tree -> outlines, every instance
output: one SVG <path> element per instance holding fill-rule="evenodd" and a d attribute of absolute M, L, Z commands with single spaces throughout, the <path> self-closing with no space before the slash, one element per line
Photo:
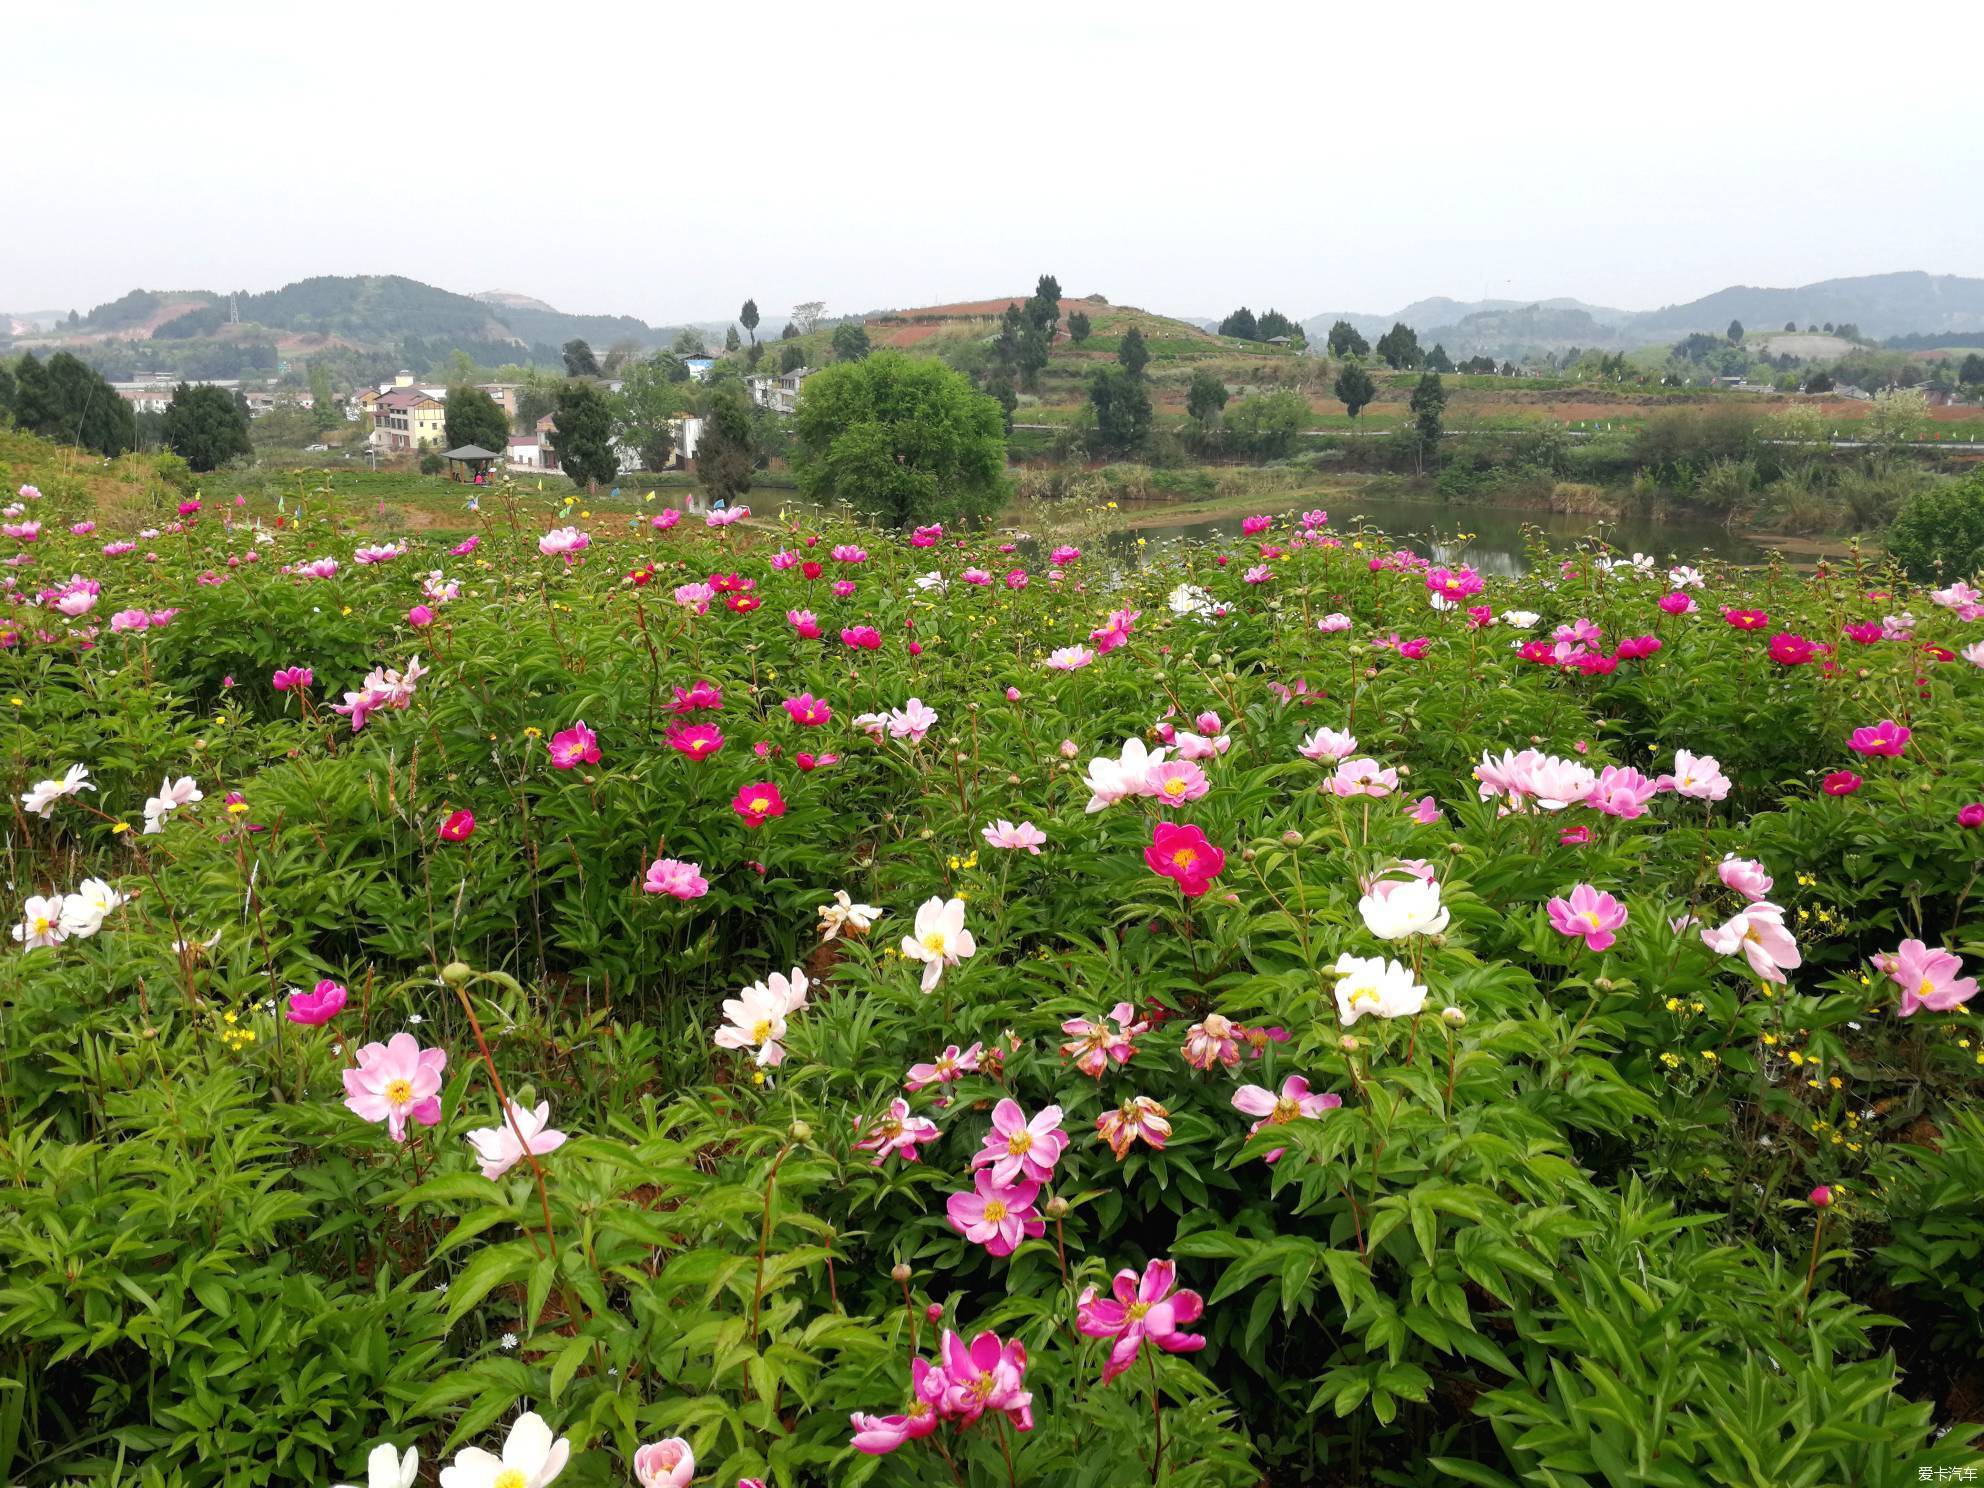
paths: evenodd
<path fill-rule="evenodd" d="M 1291 389 L 1280 390 L 1242 399 L 1226 417 L 1227 436 L 1234 448 L 1264 459 L 1281 459 L 1291 452 L 1309 419 L 1308 405 L 1302 395 Z"/>
<path fill-rule="evenodd" d="M 1984 384 L 1984 357 L 1976 353 L 1970 353 L 1966 357 L 1958 374 L 1958 382 L 1967 385 L 1975 385 Z"/>
<path fill-rule="evenodd" d="M 475 386 L 460 385 L 449 389 L 444 416 L 444 436 L 450 450 L 475 444 L 499 455 L 505 451 L 509 429 L 508 417 L 493 397 Z"/>
<path fill-rule="evenodd" d="M 1047 365 L 1049 358 L 1047 334 L 1037 324 L 1029 323 L 1021 333 L 1018 339 L 1016 362 L 1022 385 L 1031 391 L 1037 388 L 1039 372 Z"/>
<path fill-rule="evenodd" d="M 1419 367 L 1423 359 L 1415 331 L 1401 322 L 1396 322 L 1391 330 L 1379 339 L 1376 348 L 1377 353 L 1392 369 L 1399 370 Z"/>
<path fill-rule="evenodd" d="M 735 324 L 727 326 L 725 338 L 725 349 L 727 353 L 735 353 L 741 348 L 742 342 Z"/>
<path fill-rule="evenodd" d="M 1453 373 L 1455 368 L 1442 344 L 1436 343 L 1431 352 L 1427 354 L 1425 366 L 1437 373 Z"/>
<path fill-rule="evenodd" d="M 1962 480 L 1940 483 L 1907 499 L 1882 538 L 1886 551 L 1918 582 L 1944 582 L 1968 577 L 1984 569 L 1984 474 L 1973 474 Z"/>
<path fill-rule="evenodd" d="M 1303 334 L 1298 324 L 1276 309 L 1271 309 L 1261 314 L 1256 323 L 1256 337 L 1264 342 L 1278 338 L 1302 339 Z"/>
<path fill-rule="evenodd" d="M 1051 273 L 1039 276 L 1035 293 L 1027 302 L 1025 313 L 1028 323 L 1042 335 L 1043 340 L 1050 337 L 1060 317 L 1059 304 L 1061 293 L 1058 281 Z"/>
<path fill-rule="evenodd" d="M 1244 305 L 1224 317 L 1218 328 L 1218 335 L 1251 341 L 1257 338 L 1257 322 L 1251 311 Z"/>
<path fill-rule="evenodd" d="M 792 424 L 797 442 L 795 462 L 801 487 L 810 499 L 827 506 L 843 500 L 874 519 L 896 526 L 947 520 L 979 523 L 996 511 L 1005 498 L 1005 445 L 999 404 L 974 389 L 966 377 L 934 360 L 884 351 L 866 359 L 827 368 L 812 379 Z"/>
<path fill-rule="evenodd" d="M 848 321 L 836 326 L 831 337 L 831 344 L 836 360 L 844 362 L 861 360 L 869 355 L 872 348 L 869 336 L 861 323 Z"/>
<path fill-rule="evenodd" d="M 1726 338 L 1730 344 L 1738 344 L 1743 340 L 1745 332 L 1741 322 L 1737 319 L 1732 319 L 1727 329 Z"/>
<path fill-rule="evenodd" d="M 1144 336 L 1140 328 L 1133 326 L 1122 338 L 1119 346 L 1118 361 L 1131 378 L 1140 379 L 1150 359 Z"/>
<path fill-rule="evenodd" d="M 555 408 L 557 392 L 562 383 L 555 375 L 534 369 L 523 374 L 516 396 L 516 425 L 520 432 L 533 432 L 541 419 Z"/>
<path fill-rule="evenodd" d="M 781 331 L 781 340 L 789 341 L 798 338 L 801 334 L 797 321 L 788 319 Z"/>
<path fill-rule="evenodd" d="M 662 354 L 631 364 L 613 407 L 615 432 L 622 446 L 637 450 L 644 468 L 651 471 L 665 470 L 673 457 L 676 435 L 675 421 L 683 414 L 685 404 L 682 389 L 672 378 Z"/>
<path fill-rule="evenodd" d="M 791 324 L 798 325 L 798 334 L 809 333 L 815 328 L 824 314 L 825 302 L 816 300 L 796 304 L 791 311 Z"/>
<path fill-rule="evenodd" d="M 68 352 L 56 352 L 44 365 L 31 353 L 23 357 L 15 369 L 14 416 L 19 427 L 50 440 L 71 444 L 112 457 L 136 447 L 135 417 L 129 405 L 101 375 Z"/>
<path fill-rule="evenodd" d="M 1337 375 L 1333 389 L 1334 396 L 1345 405 L 1348 415 L 1355 421 L 1363 408 L 1373 400 L 1377 391 L 1375 381 L 1364 367 L 1356 361 L 1347 361 Z"/>
<path fill-rule="evenodd" d="M 596 377 L 600 375 L 600 368 L 591 348 L 584 339 L 575 338 L 566 342 L 562 348 L 562 356 L 568 377 Z"/>
<path fill-rule="evenodd" d="M 1072 311 L 1067 318 L 1067 330 L 1073 342 L 1079 345 L 1087 340 L 1091 332 L 1091 323 L 1087 313 L 1080 311 Z"/>
<path fill-rule="evenodd" d="M 335 403 L 335 393 L 329 366 L 320 359 L 311 361 L 307 368 L 307 378 L 313 405 L 313 420 L 319 432 L 328 431 L 342 420 Z"/>
<path fill-rule="evenodd" d="M 745 328 L 752 344 L 756 344 L 755 331 L 760 322 L 759 310 L 754 298 L 747 298 L 741 309 L 739 319 Z"/>
<path fill-rule="evenodd" d="M 615 342 L 600 361 L 602 374 L 609 377 L 619 377 L 626 367 L 642 356 L 642 344 L 630 337 Z"/>
<path fill-rule="evenodd" d="M 694 328 L 686 326 L 678 330 L 668 349 L 679 356 L 686 357 L 707 355 L 706 343 L 700 331 Z"/>
<path fill-rule="evenodd" d="M 1796 331 L 1796 322 L 1788 319 L 1783 328 L 1786 333 L 1793 333 Z"/>
<path fill-rule="evenodd" d="M 696 476 L 713 503 L 720 501 L 727 504 L 750 490 L 757 461 L 756 432 L 748 403 L 737 389 L 719 390 L 707 407 L 695 452 Z"/>
<path fill-rule="evenodd" d="M 253 447 L 248 436 L 248 420 L 233 396 L 226 390 L 209 385 L 192 385 L 182 382 L 175 387 L 172 401 L 165 412 L 163 441 L 197 473 L 212 471 L 236 456 L 253 456 Z"/>
<path fill-rule="evenodd" d="M 780 359 L 780 371 L 782 375 L 801 369 L 806 365 L 806 353 L 803 347 L 795 343 L 788 343 L 781 346 Z"/>
<path fill-rule="evenodd" d="M 1883 462 L 1891 459 L 1898 448 L 1918 437 L 1929 418 L 1927 398 L 1920 390 L 1912 388 L 1889 388 L 1875 394 L 1872 406 L 1864 422 L 1864 436 Z"/>
<path fill-rule="evenodd" d="M 0 418 L 7 418 L 12 416 L 14 408 L 16 383 L 13 373 L 4 363 L 0 363 Z"/>
<path fill-rule="evenodd" d="M 1416 385 L 1409 404 L 1413 416 L 1419 463 L 1422 470 L 1429 457 L 1437 459 L 1442 427 L 1442 418 L 1447 402 L 1447 395 L 1438 372 L 1425 372 Z"/>
<path fill-rule="evenodd" d="M 1201 368 L 1194 372 L 1188 388 L 1186 403 L 1188 415 L 1203 426 L 1208 426 L 1215 422 L 1228 401 L 1229 394 L 1224 382 L 1209 370 Z"/>
<path fill-rule="evenodd" d="M 1368 355 L 1370 350 L 1369 344 L 1361 333 L 1346 320 L 1339 319 L 1333 323 L 1328 334 L 1327 347 L 1330 357 L 1339 359 L 1347 357 Z"/>
<path fill-rule="evenodd" d="M 555 408 L 555 426 L 549 441 L 564 473 L 593 492 L 601 482 L 610 483 L 618 472 L 618 458 L 612 444 L 612 410 L 606 394 L 589 382 L 569 381 L 558 389 Z"/>
<path fill-rule="evenodd" d="M 1104 367 L 1090 377 L 1088 389 L 1098 444 L 1107 451 L 1125 453 L 1141 448 L 1149 436 L 1152 419 L 1152 409 L 1147 388 L 1141 377 L 1126 368 L 1112 369 Z"/>

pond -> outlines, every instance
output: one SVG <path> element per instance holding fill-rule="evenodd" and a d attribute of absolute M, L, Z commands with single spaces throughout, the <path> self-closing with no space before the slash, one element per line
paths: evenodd
<path fill-rule="evenodd" d="M 1343 536 L 1369 526 L 1441 564 L 1464 563 L 1487 575 L 1518 576 L 1529 569 L 1526 528 L 1540 531 L 1556 545 L 1600 534 L 1625 553 L 1645 552 L 1660 560 L 1755 562 L 1765 557 L 1765 549 L 1713 523 L 1682 520 L 1658 521 L 1641 518 L 1607 523 L 1596 518 L 1523 510 L 1448 507 L 1443 504 L 1350 497 L 1335 491 L 1308 499 L 1282 497 L 1260 509 L 1280 515 L 1320 506 L 1330 513 L 1329 531 Z M 1128 557 L 1140 536 L 1150 545 L 1181 542 L 1241 543 L 1241 511 L 1209 520 L 1165 521 L 1163 505 L 1152 504 L 1145 519 L 1106 533 L 1101 542 L 1106 552 Z M 1285 535 L 1290 525 L 1283 519 L 1275 529 Z"/>

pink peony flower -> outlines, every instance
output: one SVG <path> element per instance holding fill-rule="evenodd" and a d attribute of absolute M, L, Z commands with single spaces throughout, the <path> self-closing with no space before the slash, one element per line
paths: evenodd
<path fill-rule="evenodd" d="M 404 1142 L 408 1120 L 429 1126 L 436 1124 L 442 1115 L 439 1094 L 447 1058 L 445 1049 L 422 1049 L 412 1035 L 401 1031 L 385 1044 L 370 1043 L 356 1050 L 356 1066 L 342 1070 L 346 1106 L 366 1121 L 384 1121 L 394 1142 Z"/>
<path fill-rule="evenodd" d="M 307 992 L 299 990 L 290 993 L 287 1000 L 286 1019 L 293 1023 L 306 1026 L 322 1026 L 335 1017 L 344 1007 L 348 998 L 347 989 L 336 981 L 326 978 L 318 981 L 313 991 Z"/>
<path fill-rule="evenodd" d="M 843 628 L 840 634 L 843 644 L 850 649 L 877 650 L 882 646 L 882 638 L 878 630 L 873 626 L 864 625 Z"/>
<path fill-rule="evenodd" d="M 1155 765 L 1146 775 L 1144 792 L 1166 805 L 1179 805 L 1203 798 L 1210 791 L 1210 784 L 1201 768 L 1190 760 L 1176 759 Z"/>
<path fill-rule="evenodd" d="M 792 720 L 804 726 L 815 727 L 828 723 L 832 717 L 832 710 L 826 702 L 815 697 L 809 690 L 795 697 L 784 700 L 782 705 Z"/>
<path fill-rule="evenodd" d="M 293 690 L 301 691 L 310 688 L 314 681 L 314 674 L 310 668 L 302 666 L 291 666 L 276 670 L 271 676 L 271 685 L 274 690 L 281 692 Z"/>
<path fill-rule="evenodd" d="M 644 892 L 652 894 L 667 894 L 684 902 L 702 897 L 708 892 L 709 885 L 698 864 L 672 858 L 658 858 L 648 867 L 643 885 Z"/>
<path fill-rule="evenodd" d="M 979 1071 L 983 1047 L 982 1043 L 975 1043 L 962 1051 L 954 1044 L 949 1046 L 933 1061 L 911 1065 L 904 1087 L 913 1094 L 933 1085 L 946 1085 L 961 1079 L 964 1074 Z"/>
<path fill-rule="evenodd" d="M 1895 953 L 1877 959 L 1877 964 L 1901 989 L 1900 1017 L 1912 1016 L 1921 1007 L 1936 1012 L 1952 1011 L 1976 996 L 1978 985 L 1976 977 L 1958 978 L 1962 965 L 1960 957 L 1942 948 L 1931 949 L 1918 939 L 1905 939 Z"/>
<path fill-rule="evenodd" d="M 510 1101 L 505 1103 L 505 1117 L 495 1127 L 470 1131 L 465 1136 L 478 1155 L 483 1176 L 492 1181 L 499 1179 L 528 1154 L 534 1156 L 547 1154 L 563 1145 L 567 1139 L 566 1134 L 549 1127 L 549 1103 L 541 1102 L 533 1109 L 527 1110 Z"/>
<path fill-rule="evenodd" d="M 1634 819 L 1642 815 L 1658 789 L 1656 782 L 1632 767 L 1605 766 L 1583 803 L 1601 813 L 1624 819 Z"/>
<path fill-rule="evenodd" d="M 1331 792 L 1341 798 L 1349 799 L 1361 797 L 1383 798 L 1397 789 L 1398 779 L 1396 769 L 1381 767 L 1375 759 L 1365 757 L 1340 761 L 1329 784 Z"/>
<path fill-rule="evenodd" d="M 1029 821 L 1016 825 L 1007 819 L 999 819 L 982 829 L 981 836 L 993 848 L 1012 850 L 1025 850 L 1031 855 L 1038 856 L 1041 845 L 1047 841 L 1046 834 Z"/>
<path fill-rule="evenodd" d="M 1204 1303 L 1196 1292 L 1176 1288 L 1176 1268 L 1172 1260 L 1152 1260 L 1141 1275 L 1128 1267 L 1116 1273 L 1109 1298 L 1100 1298 L 1094 1285 L 1085 1289 L 1078 1302 L 1077 1329 L 1086 1337 L 1115 1339 L 1101 1377 L 1106 1384 L 1133 1366 L 1145 1342 L 1171 1353 L 1193 1352 L 1206 1347 L 1206 1337 L 1182 1331 L 1201 1317 Z"/>
<path fill-rule="evenodd" d="M 1723 884 L 1754 904 L 1767 899 L 1774 881 L 1756 861 L 1726 855 L 1717 868 L 1718 877 Z"/>
<path fill-rule="evenodd" d="M 582 764 L 596 764 L 601 758 L 596 735 L 582 720 L 578 720 L 572 727 L 556 732 L 550 741 L 549 752 L 552 764 L 559 769 L 572 769 Z"/>
<path fill-rule="evenodd" d="M 870 1126 L 857 1116 L 854 1125 L 858 1139 L 853 1144 L 856 1149 L 876 1152 L 872 1166 L 881 1167 L 891 1155 L 897 1155 L 907 1162 L 919 1162 L 918 1145 L 938 1140 L 941 1134 L 936 1124 L 927 1118 L 912 1116 L 906 1099 L 897 1097 L 883 1116 Z"/>
<path fill-rule="evenodd" d="M 1239 1040 L 1246 1035 L 1246 1030 L 1221 1014 L 1213 1013 L 1188 1028 L 1181 1052 L 1189 1067 L 1202 1071 L 1210 1070 L 1215 1064 L 1230 1068 L 1239 1063 Z"/>
<path fill-rule="evenodd" d="M 945 1208 L 951 1227 L 971 1242 L 983 1245 L 989 1254 L 999 1257 L 1010 1256 L 1023 1239 L 1040 1237 L 1044 1232 L 1044 1222 L 1033 1209 L 1041 1184 L 1028 1179 L 1009 1184 L 1000 1183 L 989 1168 L 980 1168 L 975 1174 L 973 1191 L 951 1194 Z"/>
<path fill-rule="evenodd" d="M 1661 775 L 1656 783 L 1658 790 L 1674 792 L 1688 798 L 1711 801 L 1725 800 L 1732 784 L 1722 772 L 1714 756 L 1697 756 L 1686 750 L 1676 750 L 1674 773 Z"/>
<path fill-rule="evenodd" d="M 1032 1430 L 1031 1394 L 1023 1388 L 1028 1355 L 1018 1338 L 1003 1344 L 991 1331 L 981 1332 L 967 1345 L 959 1335 L 946 1329 L 939 1344 L 945 1385 L 941 1413 L 967 1427 L 988 1411 L 1002 1413 L 1020 1431 Z"/>
<path fill-rule="evenodd" d="M 1232 1105 L 1243 1113 L 1258 1118 L 1248 1132 L 1251 1137 L 1264 1127 L 1285 1124 L 1300 1119 L 1319 1119 L 1324 1111 L 1341 1107 L 1341 1098 L 1333 1093 L 1313 1094 L 1306 1078 L 1295 1074 L 1285 1080 L 1279 1096 L 1266 1087 L 1250 1084 L 1239 1087 L 1232 1096 Z M 1277 1162 L 1285 1149 L 1277 1148 L 1264 1155 L 1268 1163 Z"/>
<path fill-rule="evenodd" d="M 908 1440 L 920 1439 L 936 1429 L 940 1419 L 940 1408 L 948 1383 L 943 1372 L 920 1357 L 912 1360 L 912 1397 L 903 1413 L 883 1417 L 857 1412 L 850 1417 L 855 1433 L 851 1442 L 856 1450 L 869 1455 L 884 1455 L 895 1450 Z"/>
<path fill-rule="evenodd" d="M 1589 884 L 1578 883 L 1568 898 L 1554 897 L 1548 901 L 1547 909 L 1551 925 L 1566 937 L 1583 938 L 1589 949 L 1602 952 L 1615 942 L 1615 932 L 1626 924 L 1628 916 L 1626 908 L 1610 893 L 1598 891 Z"/>
<path fill-rule="evenodd" d="M 641 1488 L 689 1488 L 695 1473 L 695 1458 L 687 1441 L 679 1437 L 672 1437 L 656 1442 L 642 1445 L 635 1452 L 632 1464 L 635 1477 Z"/>
<path fill-rule="evenodd" d="M 1058 1105 L 1047 1105 L 1029 1121 L 1018 1103 L 1007 1097 L 994 1106 L 991 1127 L 980 1150 L 974 1154 L 970 1164 L 973 1169 L 989 1167 L 991 1180 L 1004 1187 L 1020 1181 L 1047 1182 L 1070 1140 L 1061 1126 L 1062 1110 Z"/>
<path fill-rule="evenodd" d="M 801 637 L 807 639 L 816 639 L 821 636 L 822 630 L 815 615 L 810 610 L 796 609 L 787 612 L 787 620 Z"/>
<path fill-rule="evenodd" d="M 1781 984 L 1785 982 L 1784 970 L 1795 969 L 1803 962 L 1793 937 L 1784 924 L 1782 909 L 1766 902 L 1755 902 L 1719 927 L 1699 931 L 1704 944 L 1719 955 L 1743 954 L 1756 975 L 1764 981 Z"/>
<path fill-rule="evenodd" d="M 1120 1066 L 1128 1063 L 1135 1053 L 1135 1038 L 1150 1029 L 1147 1022 L 1137 1020 L 1133 1003 L 1122 1001 L 1115 1005 L 1107 1019 L 1072 1018 L 1063 1022 L 1062 1030 L 1072 1038 L 1061 1045 L 1061 1052 L 1073 1060 L 1077 1069 L 1098 1080 L 1111 1061 Z"/>

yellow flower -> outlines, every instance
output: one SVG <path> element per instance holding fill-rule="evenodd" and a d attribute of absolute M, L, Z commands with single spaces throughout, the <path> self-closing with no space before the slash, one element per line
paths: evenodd
<path fill-rule="evenodd" d="M 352 608 L 349 606 L 344 606 L 341 610 L 341 615 L 348 616 L 352 613 Z"/>
<path fill-rule="evenodd" d="M 1705 1050 L 1701 1052 L 1701 1057 L 1705 1062 L 1714 1063 L 1719 1063 L 1719 1057 L 1713 1050 Z"/>
<path fill-rule="evenodd" d="M 128 822 L 118 821 L 112 824 L 111 831 L 115 834 L 122 834 L 133 830 Z"/>
<path fill-rule="evenodd" d="M 1661 1062 L 1671 1068 L 1678 1067 L 1682 1061 L 1673 1052 L 1663 1052 L 1659 1057 Z"/>
<path fill-rule="evenodd" d="M 535 739 L 541 737 L 541 730 L 534 726 L 526 726 L 523 731 L 526 738 Z"/>
<path fill-rule="evenodd" d="M 250 808 L 245 802 L 238 801 L 227 804 L 226 809 L 227 813 L 234 816 L 239 816 L 247 813 Z"/>

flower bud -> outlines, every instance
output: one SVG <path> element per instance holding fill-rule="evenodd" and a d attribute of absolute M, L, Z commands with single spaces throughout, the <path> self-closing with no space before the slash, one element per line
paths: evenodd
<path fill-rule="evenodd" d="M 934 1324 L 942 1319 L 943 1310 L 940 1304 L 933 1302 L 927 1305 L 925 1311 L 926 1320 Z"/>
<path fill-rule="evenodd" d="M 810 1141 L 813 1135 L 812 1129 L 809 1124 L 801 1120 L 794 1120 L 788 1128 L 788 1134 L 791 1140 L 796 1143 L 802 1143 Z"/>
<path fill-rule="evenodd" d="M 1340 1038 L 1339 1045 L 1344 1053 L 1354 1053 L 1361 1047 L 1357 1036 L 1345 1034 Z"/>
<path fill-rule="evenodd" d="M 899 1262 L 892 1269 L 890 1274 L 893 1280 L 899 1284 L 907 1284 L 912 1275 L 912 1268 L 908 1263 Z"/>
<path fill-rule="evenodd" d="M 1071 1206 L 1065 1198 L 1057 1195 L 1050 1198 L 1044 1207 L 1044 1211 L 1049 1218 L 1062 1219 L 1070 1212 Z"/>
<path fill-rule="evenodd" d="M 1467 1020 L 1467 1014 L 1459 1007 L 1450 1005 L 1444 1008 L 1440 1015 L 1443 1021 L 1451 1026 L 1457 1027 L 1464 1026 Z"/>
<path fill-rule="evenodd" d="M 1304 838 L 1301 832 L 1291 829 L 1283 833 L 1281 840 L 1283 845 L 1292 848 L 1303 846 Z"/>
<path fill-rule="evenodd" d="M 1829 1186 L 1821 1185 L 1814 1188 L 1808 1196 L 1809 1202 L 1815 1207 L 1821 1209 L 1830 1208 L 1833 1202 L 1833 1191 Z"/>
<path fill-rule="evenodd" d="M 441 978 L 447 985 L 458 987 L 464 984 L 473 974 L 472 968 L 460 960 L 452 960 L 441 968 Z"/>

